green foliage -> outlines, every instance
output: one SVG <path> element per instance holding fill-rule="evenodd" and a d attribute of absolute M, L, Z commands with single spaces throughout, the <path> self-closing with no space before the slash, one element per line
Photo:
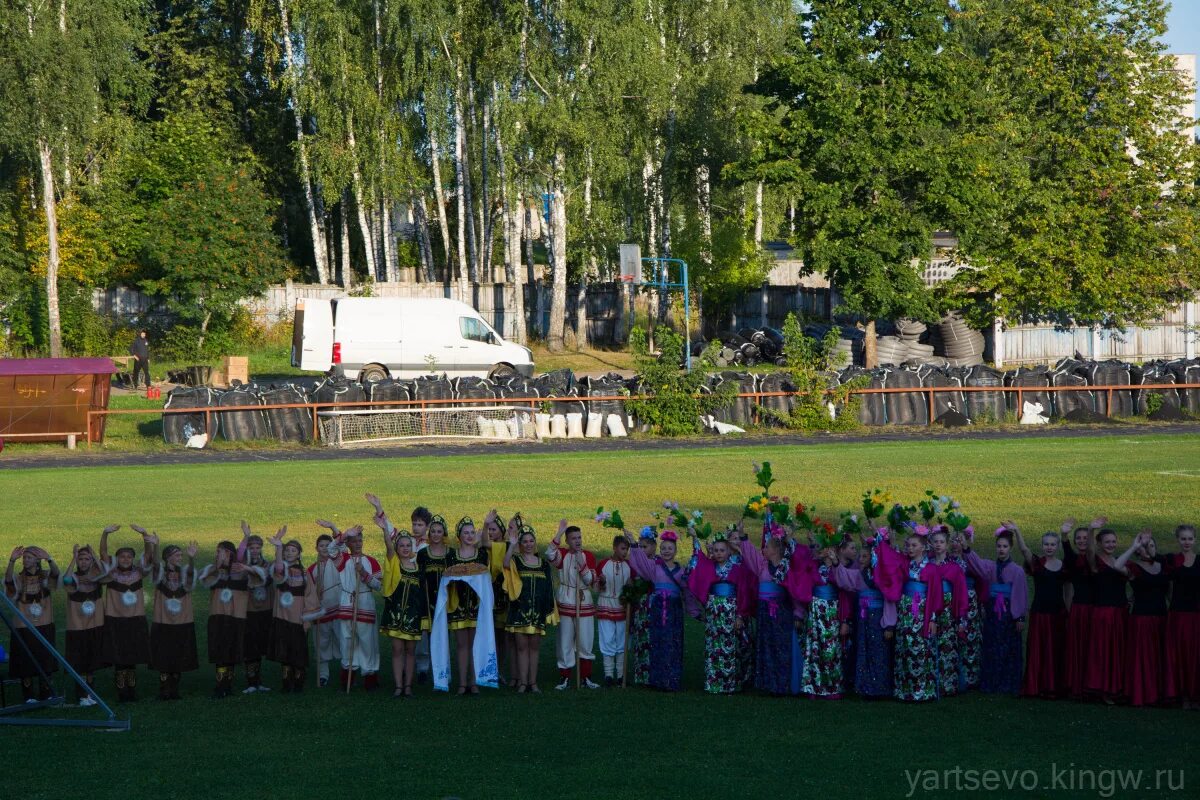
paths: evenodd
<path fill-rule="evenodd" d="M 1151 415 L 1161 410 L 1165 401 L 1163 395 L 1158 392 L 1152 392 L 1146 395 L 1146 403 L 1147 415 Z"/>
<path fill-rule="evenodd" d="M 837 328 L 832 328 L 820 342 L 806 335 L 796 315 L 789 313 L 782 330 L 784 338 L 784 355 L 788 373 L 799 394 L 794 399 L 793 409 L 790 413 L 763 409 L 789 427 L 801 430 L 815 430 L 838 431 L 853 430 L 859 427 L 857 410 L 860 400 L 850 394 L 853 389 L 859 388 L 866 382 L 860 379 L 846 384 L 838 384 L 836 373 L 843 365 L 843 356 L 836 351 L 839 335 Z M 836 417 L 831 417 L 827 403 L 833 403 L 837 411 Z"/>
<path fill-rule="evenodd" d="M 140 282 L 144 291 L 157 298 L 181 323 L 180 327 L 196 335 L 197 348 L 203 347 L 205 335 L 211 325 L 219 330 L 232 321 L 240 299 L 256 295 L 286 275 L 287 268 L 271 228 L 273 206 L 254 177 L 245 169 L 230 169 L 214 164 L 202 178 L 188 182 L 157 207 L 148 220 L 148 228 L 158 234 L 146 243 L 145 256 L 149 274 Z"/>
<path fill-rule="evenodd" d="M 628 406 L 631 413 L 658 434 L 669 436 L 695 434 L 701 430 L 700 418 L 731 403 L 737 391 L 734 385 L 726 383 L 711 391 L 707 391 L 707 369 L 714 369 L 711 348 L 693 361 L 693 370 L 687 373 L 681 366 L 684 354 L 684 341 L 682 336 L 665 328 L 656 329 L 655 340 L 660 353 L 650 353 L 647 333 L 639 327 L 631 331 L 630 344 L 642 388 L 648 397 L 642 400 L 629 400 Z"/>

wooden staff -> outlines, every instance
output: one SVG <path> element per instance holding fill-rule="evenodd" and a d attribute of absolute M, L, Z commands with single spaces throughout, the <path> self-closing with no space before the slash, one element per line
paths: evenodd
<path fill-rule="evenodd" d="M 580 619 L 582 590 L 580 558 L 583 554 L 575 554 L 576 574 L 576 596 L 574 630 L 575 648 L 575 683 L 577 690 L 581 686 L 580 629 Z"/>
<path fill-rule="evenodd" d="M 357 636 L 357 616 L 359 589 L 359 566 L 358 557 L 351 555 L 353 561 L 355 582 L 354 591 L 354 597 L 352 601 L 352 615 L 350 635 L 349 666 L 347 673 L 345 692 L 349 694 L 353 680 L 354 660 Z"/>
<path fill-rule="evenodd" d="M 622 671 L 621 682 L 622 688 L 627 688 L 628 662 L 628 653 L 630 646 L 630 633 L 632 613 L 632 604 L 627 604 L 625 618 L 626 624 L 624 642 L 624 648 L 622 654 Z"/>

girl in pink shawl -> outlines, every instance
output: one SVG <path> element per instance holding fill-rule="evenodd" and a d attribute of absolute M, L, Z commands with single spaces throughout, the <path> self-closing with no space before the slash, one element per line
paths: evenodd
<path fill-rule="evenodd" d="M 966 624 L 969 608 L 969 596 L 964 568 L 949 557 L 949 537 L 946 529 L 940 526 L 929 531 L 930 561 L 938 569 L 942 599 L 941 610 L 936 614 L 937 630 L 936 636 L 937 658 L 941 696 L 952 696 L 958 694 L 963 681 L 961 656 L 962 642 L 968 633 Z"/>
<path fill-rule="evenodd" d="M 734 552 L 726 532 L 716 532 L 708 544 L 711 556 L 702 551 L 693 534 L 695 565 L 688 578 L 689 591 L 703 604 L 705 633 L 704 684 L 706 693 L 729 694 L 742 690 L 747 660 L 752 657 L 744 631 L 748 628 L 753 611 L 755 583 L 748 570 L 732 556 Z"/>
<path fill-rule="evenodd" d="M 1017 695 L 1021 687 L 1023 669 L 1022 646 L 1022 635 L 1027 607 L 1027 585 L 1024 570 L 1010 559 L 1016 525 L 1007 521 L 995 534 L 996 560 L 983 559 L 971 550 L 969 544 L 964 548 L 965 558 L 971 571 L 981 583 L 987 587 L 988 605 L 983 609 L 984 625 L 981 692 Z"/>
<path fill-rule="evenodd" d="M 941 569 L 927 557 L 926 536 L 912 531 L 904 541 L 905 554 L 901 555 L 885 540 L 876 547 L 879 568 L 876 575 L 876 580 L 885 599 L 897 603 L 898 614 L 895 643 L 895 698 L 904 701 L 918 702 L 938 699 L 939 695 L 936 637 L 937 633 L 936 613 L 942 611 Z"/>

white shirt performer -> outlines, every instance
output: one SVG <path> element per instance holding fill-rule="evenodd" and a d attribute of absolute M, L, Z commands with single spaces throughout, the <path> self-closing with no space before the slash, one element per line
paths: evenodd
<path fill-rule="evenodd" d="M 563 519 L 551 544 L 545 551 L 545 558 L 558 573 L 558 587 L 556 597 L 560 618 L 557 643 L 557 662 L 561 680 L 556 689 L 563 690 L 569 687 L 571 671 L 575 668 L 577 651 L 582 685 L 594 690 L 600 686 L 591 681 L 595 615 L 596 611 L 590 588 L 597 576 L 595 555 L 582 549 L 582 531 L 576 526 L 568 526 Z M 565 534 L 567 548 L 559 546 Z"/>
<path fill-rule="evenodd" d="M 331 535 L 323 534 L 318 537 L 316 544 L 318 560 L 308 567 L 308 572 L 317 592 L 318 602 L 323 612 L 314 622 L 314 648 L 316 652 L 318 686 L 323 687 L 327 685 L 329 676 L 329 663 L 332 659 L 341 662 L 342 650 L 336 616 L 341 597 L 341 575 L 334 560 L 330 558 L 330 548 L 334 548 L 335 556 L 341 556 Z M 331 523 L 320 520 L 317 524 L 331 529 L 335 535 L 339 532 Z"/>
<path fill-rule="evenodd" d="M 340 596 L 335 616 L 338 634 L 342 648 L 340 687 L 352 684 L 354 671 L 360 671 L 364 679 L 363 686 L 368 692 L 377 688 L 380 657 L 374 597 L 372 593 L 381 589 L 382 573 L 379 563 L 373 558 L 362 553 L 362 526 L 355 526 L 344 533 L 340 544 L 333 545 L 340 553 L 333 561 L 340 576 Z"/>
<path fill-rule="evenodd" d="M 626 610 L 620 600 L 622 592 L 631 578 L 631 571 L 626 559 L 629 546 L 622 536 L 615 544 L 613 557 L 602 561 L 599 566 L 597 580 L 599 587 L 597 598 L 597 613 L 599 636 L 599 647 L 603 660 L 606 686 L 620 683 L 624 675 L 624 661 L 626 626 Z"/>

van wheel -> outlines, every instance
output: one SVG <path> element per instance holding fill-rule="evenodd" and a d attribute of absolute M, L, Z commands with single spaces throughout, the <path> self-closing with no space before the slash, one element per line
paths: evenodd
<path fill-rule="evenodd" d="M 517 377 L 518 373 L 511 365 L 502 363 L 493 366 L 488 375 L 489 379 L 494 381 L 501 380 L 506 380 Z"/>
<path fill-rule="evenodd" d="M 371 364 L 362 368 L 359 373 L 359 382 L 363 384 L 382 381 L 388 378 L 387 370 L 383 366 L 376 364 Z"/>

